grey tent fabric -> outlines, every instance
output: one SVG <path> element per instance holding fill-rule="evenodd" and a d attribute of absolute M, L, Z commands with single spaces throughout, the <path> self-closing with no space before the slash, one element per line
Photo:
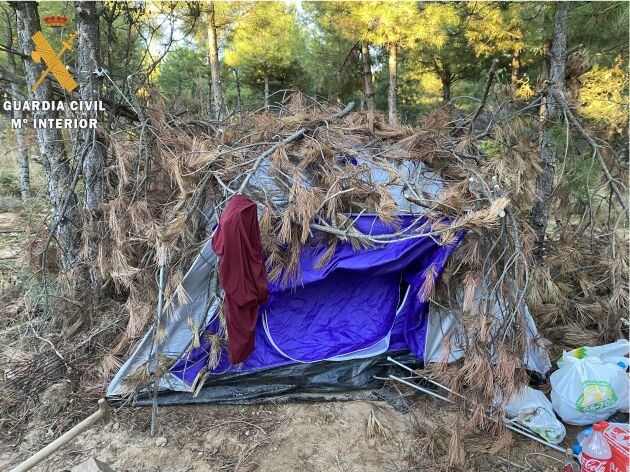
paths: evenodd
<path fill-rule="evenodd" d="M 187 349 L 196 335 L 207 323 L 208 314 L 215 313 L 219 300 L 215 295 L 218 289 L 218 285 L 215 268 L 217 261 L 217 255 L 212 251 L 210 239 L 205 244 L 189 270 L 182 280 L 181 289 L 184 296 L 180 297 L 173 297 L 173 305 L 163 318 L 163 327 L 166 335 L 164 341 L 160 343 L 159 354 L 177 360 Z M 124 381 L 134 370 L 149 363 L 149 371 L 153 372 L 155 368 L 154 354 L 152 352 L 154 328 L 150 328 L 130 358 L 125 363 L 109 385 L 107 392 L 107 397 L 125 395 Z M 190 388 L 174 376 L 167 374 L 160 379 L 159 388 L 164 390 L 183 391 L 190 391 Z M 180 302 L 179 298 L 185 299 Z"/>
<path fill-rule="evenodd" d="M 464 355 L 466 339 L 461 322 L 461 312 L 457 310 L 461 305 L 463 298 L 463 291 L 459 290 L 455 295 L 458 302 L 454 308 L 450 308 L 431 303 L 427 327 L 424 361 L 427 363 L 444 361 L 448 351 L 448 362 L 453 362 L 459 359 Z M 538 331 L 527 305 L 523 304 L 523 309 L 527 323 L 526 334 L 528 345 L 523 361 L 530 371 L 545 374 L 552 366 L 550 359 L 539 337 Z M 472 304 L 488 301 L 488 291 L 479 288 L 476 292 Z M 505 314 L 499 302 L 495 301 L 492 307 L 492 314 L 498 319 L 503 319 Z M 450 346 L 444 346 L 445 337 L 450 337 Z"/>

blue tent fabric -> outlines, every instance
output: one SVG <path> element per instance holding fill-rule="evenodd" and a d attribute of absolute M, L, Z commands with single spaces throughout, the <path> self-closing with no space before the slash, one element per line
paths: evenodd
<path fill-rule="evenodd" d="M 201 374 L 221 374 L 227 372 L 253 372 L 294 363 L 308 363 L 326 360 L 346 360 L 355 357 L 366 357 L 390 351 L 408 350 L 422 360 L 424 351 L 429 303 L 419 301 L 418 293 L 427 276 L 437 277 L 450 255 L 461 239 L 463 232 L 450 244 L 443 246 L 435 236 L 412 237 L 391 243 L 378 243 L 373 247 L 355 250 L 350 243 L 338 244 L 332 259 L 325 268 L 316 269 L 315 265 L 325 249 L 316 243 L 306 247 L 300 256 L 301 275 L 297 283 L 286 285 L 269 283 L 270 299 L 260 310 L 256 330 L 254 351 L 246 361 L 237 366 L 229 364 L 226 349 L 220 350 L 218 366 L 209 371 L 210 343 L 205 335 L 200 336 L 200 346 L 189 351 L 170 369 L 170 373 L 192 387 Z M 382 222 L 376 215 L 360 215 L 355 222 L 355 227 L 363 233 L 377 236 L 403 230 L 408 233 L 427 222 L 415 215 L 400 215 L 394 224 Z M 215 334 L 219 328 L 219 320 L 215 317 L 205 327 L 204 334 Z M 409 289 L 403 299 L 401 293 L 402 282 Z"/>

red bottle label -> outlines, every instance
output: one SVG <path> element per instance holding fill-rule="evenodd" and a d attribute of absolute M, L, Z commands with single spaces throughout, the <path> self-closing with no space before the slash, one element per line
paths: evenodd
<path fill-rule="evenodd" d="M 581 464 L 582 472 L 609 472 L 610 468 L 610 459 L 600 459 L 591 457 L 586 454 L 582 453 Z"/>

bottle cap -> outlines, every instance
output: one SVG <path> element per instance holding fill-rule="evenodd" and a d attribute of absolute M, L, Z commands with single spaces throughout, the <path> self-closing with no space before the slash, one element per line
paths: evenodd
<path fill-rule="evenodd" d="M 579 455 L 581 453 L 582 449 L 580 445 L 579 444 L 575 444 L 572 446 L 572 450 L 575 455 Z"/>

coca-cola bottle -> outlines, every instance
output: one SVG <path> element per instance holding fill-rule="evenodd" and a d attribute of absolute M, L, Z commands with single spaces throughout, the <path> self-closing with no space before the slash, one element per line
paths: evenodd
<path fill-rule="evenodd" d="M 593 433 L 585 439 L 582 445 L 582 450 L 580 462 L 583 472 L 609 472 L 612 459 L 612 451 L 602 432 L 603 427 L 599 424 L 593 424 Z"/>

